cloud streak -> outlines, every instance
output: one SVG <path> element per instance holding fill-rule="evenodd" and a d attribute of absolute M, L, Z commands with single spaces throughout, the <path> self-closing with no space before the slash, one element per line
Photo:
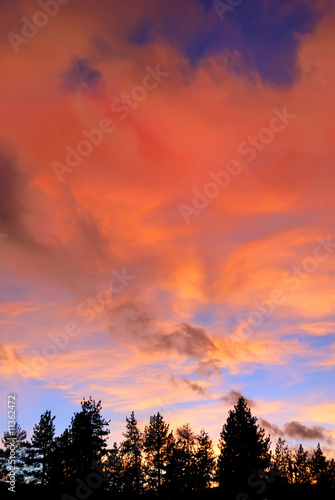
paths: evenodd
<path fill-rule="evenodd" d="M 264 419 L 260 419 L 260 424 L 270 432 L 274 436 L 282 437 L 286 437 L 297 440 L 312 440 L 316 441 L 318 440 L 323 441 L 329 444 L 332 444 L 333 440 L 329 433 L 325 428 L 321 426 L 315 425 L 310 426 L 304 425 L 297 421 L 290 421 L 285 424 L 283 429 L 276 425 L 271 423 Z"/>

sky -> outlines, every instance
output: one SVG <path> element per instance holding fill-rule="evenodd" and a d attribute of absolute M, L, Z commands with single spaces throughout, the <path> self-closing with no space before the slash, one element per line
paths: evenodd
<path fill-rule="evenodd" d="M 274 444 L 280 435 L 293 447 L 301 442 L 308 450 L 320 443 L 327 456 L 335 456 L 335 319 L 333 287 L 335 270 L 334 198 L 335 30 L 335 6 L 331 0 L 178 1 L 138 0 L 84 2 L 77 0 L 3 0 L 0 5 L 1 42 L 0 207 L 0 397 L 5 409 L 8 394 L 16 394 L 17 422 L 30 433 L 45 409 L 53 411 L 58 435 L 65 429 L 84 396 L 102 400 L 103 416 L 110 421 L 110 443 L 121 440 L 126 418 L 133 409 L 142 429 L 158 410 L 174 429 L 188 421 L 197 433 L 204 427 L 216 443 L 225 420 L 241 394 L 245 397 Z M 1 433 L 7 429 L 7 410 L 1 411 Z"/>

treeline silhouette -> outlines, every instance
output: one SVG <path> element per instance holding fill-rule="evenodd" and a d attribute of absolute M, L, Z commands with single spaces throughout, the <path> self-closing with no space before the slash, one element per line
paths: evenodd
<path fill-rule="evenodd" d="M 15 489 L 16 498 L 27 497 L 69 500 L 106 499 L 145 498 L 156 497 L 169 499 L 186 498 L 247 500 L 251 499 L 330 498 L 335 496 L 335 460 L 327 460 L 319 444 L 311 455 L 301 446 L 295 451 L 290 450 L 285 441 L 279 438 L 274 451 L 270 451 L 270 438 L 257 423 L 257 418 L 252 415 L 246 400 L 242 396 L 230 412 L 220 434 L 219 455 L 215 455 L 211 438 L 204 429 L 196 436 L 188 422 L 173 432 L 160 413 L 151 416 L 148 424 L 141 432 L 133 411 L 127 419 L 123 439 L 108 449 L 107 441 L 109 422 L 102 417 L 101 401 L 97 402 L 91 398 L 81 401 L 81 410 L 73 415 L 70 424 L 59 437 L 55 437 L 54 417 L 49 410 L 41 415 L 39 423 L 34 426 L 31 441 L 26 440 L 27 434 L 16 422 L 13 435 L 6 431 L 2 440 L 4 448 L 0 450 L 0 488 L 1 497 L 12 495 Z M 9 491 L 11 469 L 9 457 L 12 444 L 15 442 L 16 464 L 14 490 Z"/>

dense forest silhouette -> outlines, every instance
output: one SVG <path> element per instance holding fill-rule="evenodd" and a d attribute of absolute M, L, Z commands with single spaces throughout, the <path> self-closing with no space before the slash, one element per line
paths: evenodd
<path fill-rule="evenodd" d="M 91 398 L 81 401 L 81 410 L 73 415 L 70 424 L 59 437 L 55 437 L 55 417 L 48 411 L 41 415 L 39 423 L 34 426 L 31 441 L 26 440 L 27 434 L 16 422 L 13 434 L 5 431 L 2 441 L 4 448 L 0 450 L 0 487 L 1 498 L 13 497 L 13 492 L 17 498 L 53 499 L 58 498 L 64 500 L 155 498 L 173 499 L 182 498 L 251 500 L 333 498 L 335 491 L 335 462 L 326 458 L 319 443 L 312 453 L 306 452 L 301 444 L 297 450 L 291 451 L 285 441 L 279 438 L 274 449 L 270 450 L 270 438 L 257 423 L 257 417 L 252 415 L 246 399 L 240 397 L 222 428 L 219 444 L 219 455 L 215 455 L 211 438 L 204 429 L 196 436 L 188 422 L 173 432 L 160 413 L 151 416 L 148 424 L 141 432 L 133 411 L 127 419 L 123 440 L 109 448 L 107 442 L 109 422 L 102 417 L 102 404 Z M 10 448 L 14 441 L 16 453 L 15 488 L 9 491 L 10 466 L 9 462 Z"/>

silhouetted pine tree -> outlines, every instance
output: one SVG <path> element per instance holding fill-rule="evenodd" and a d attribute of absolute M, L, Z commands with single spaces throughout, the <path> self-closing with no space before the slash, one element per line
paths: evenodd
<path fill-rule="evenodd" d="M 146 426 L 144 432 L 144 449 L 146 461 L 146 470 L 149 488 L 153 488 L 158 493 L 160 493 L 164 478 L 165 473 L 169 459 L 169 453 L 173 439 L 172 433 L 169 433 L 169 424 L 166 424 L 159 412 L 157 415 L 151 416 L 149 426 Z"/>
<path fill-rule="evenodd" d="M 294 469 L 295 483 L 302 484 L 306 484 L 309 482 L 310 474 L 309 469 L 308 452 L 304 450 L 303 446 L 300 444 L 299 448 L 296 451 L 293 457 L 294 463 Z"/>
<path fill-rule="evenodd" d="M 6 479 L 7 473 L 7 472 L 5 468 L 6 464 L 5 450 L 4 448 L 0 448 L 0 481 L 4 481 Z"/>
<path fill-rule="evenodd" d="M 50 484 L 53 486 L 64 486 L 69 487 L 73 479 L 74 462 L 71 435 L 68 427 L 60 436 L 55 438 L 54 442 L 54 446 L 50 456 Z"/>
<path fill-rule="evenodd" d="M 184 473 L 186 460 L 184 443 L 180 440 L 177 441 L 172 434 L 167 447 L 167 460 L 164 479 L 164 490 L 169 492 L 169 495 L 173 495 L 176 493 L 184 490 Z"/>
<path fill-rule="evenodd" d="M 124 478 L 125 488 L 130 490 L 138 494 L 142 491 L 143 483 L 143 467 L 142 458 L 143 438 L 142 434 L 139 430 L 133 411 L 131 414 L 130 418 L 126 417 L 126 432 L 122 434 L 125 438 L 121 445 L 124 467 Z"/>
<path fill-rule="evenodd" d="M 14 464 L 9 463 L 10 451 L 10 446 L 14 444 L 15 452 L 15 478 L 17 483 L 24 483 L 29 471 L 27 465 L 27 455 L 31 444 L 26 440 L 27 432 L 21 428 L 17 421 L 10 431 L 5 431 L 2 440 L 4 447 L 2 465 L 2 470 L 1 475 L 6 478 L 10 471 L 10 467 Z"/>
<path fill-rule="evenodd" d="M 71 420 L 71 424 L 69 430 L 71 439 L 72 459 L 74 466 L 74 473 L 85 478 L 91 470 L 93 462 L 100 463 L 102 458 L 106 453 L 107 444 L 106 439 L 110 431 L 104 428 L 110 424 L 101 415 L 102 406 L 100 401 L 96 402 L 90 397 L 87 401 L 85 397 L 81 403 L 82 411 L 75 413 Z"/>
<path fill-rule="evenodd" d="M 51 417 L 51 411 L 46 411 L 41 416 L 39 423 L 34 426 L 31 442 L 31 447 L 29 451 L 29 462 L 34 468 L 32 472 L 32 475 L 39 484 L 40 482 L 43 486 L 49 483 L 50 479 L 51 457 L 54 447 L 54 442 L 55 426 L 53 422 L 56 416 Z"/>
<path fill-rule="evenodd" d="M 194 466 L 195 472 L 194 483 L 196 491 L 201 491 L 209 487 L 212 480 L 215 469 L 215 457 L 212 440 L 210 439 L 209 434 L 202 429 L 196 439 L 197 444 L 194 453 Z"/>
<path fill-rule="evenodd" d="M 68 486 L 72 485 L 73 481 L 77 478 L 84 480 L 90 472 L 94 471 L 93 463 L 101 464 L 103 458 L 107 453 L 106 449 L 107 445 L 106 438 L 110 431 L 104 428 L 110 424 L 101 415 L 102 406 L 100 400 L 97 404 L 91 397 L 87 400 L 84 398 L 81 402 L 82 410 L 74 414 L 71 420 L 71 423 L 61 436 L 55 440 L 55 448 L 52 459 L 54 464 L 59 461 L 51 481 L 55 482 L 59 478 L 61 484 Z"/>
<path fill-rule="evenodd" d="M 317 485 L 323 486 L 327 485 L 328 481 L 327 474 L 328 465 L 326 457 L 324 455 L 319 442 L 317 448 L 313 452 L 311 460 L 311 474 L 312 480 L 316 482 Z"/>
<path fill-rule="evenodd" d="M 276 445 L 273 463 L 274 470 L 280 472 L 282 481 L 288 484 L 292 483 L 291 473 L 290 471 L 292 467 L 292 454 L 289 448 L 285 443 L 286 441 L 279 437 Z"/>
<path fill-rule="evenodd" d="M 185 423 L 182 427 L 177 428 L 176 433 L 176 437 L 179 439 L 171 439 L 168 451 L 168 458 L 165 479 L 165 486 L 169 491 L 171 495 L 173 492 L 188 491 L 194 489 L 195 483 L 195 463 L 194 459 L 195 437 L 189 423 Z"/>
<path fill-rule="evenodd" d="M 125 484 L 124 480 L 125 478 L 123 456 L 121 448 L 115 441 L 112 449 L 108 449 L 107 455 L 108 459 L 105 468 L 106 472 L 108 476 L 108 487 L 109 491 L 113 494 L 117 494 L 121 493 L 124 489 Z"/>
<path fill-rule="evenodd" d="M 238 402 L 230 412 L 226 422 L 223 427 L 220 437 L 219 447 L 220 451 L 217 467 L 217 477 L 220 487 L 236 490 L 240 490 L 247 487 L 248 478 L 259 469 L 265 470 L 269 466 L 270 460 L 269 450 L 270 442 L 269 437 L 265 438 L 265 431 L 257 425 L 257 418 L 252 416 L 245 399 L 241 396 Z"/>
<path fill-rule="evenodd" d="M 335 488 L 335 460 L 333 459 L 332 459 L 328 461 L 327 475 L 327 479 L 330 486 L 334 488 Z"/>
<path fill-rule="evenodd" d="M 178 445 L 181 451 L 181 455 L 180 458 L 183 459 L 179 461 L 181 481 L 183 485 L 183 490 L 190 490 L 194 487 L 195 470 L 194 457 L 195 437 L 193 432 L 189 423 L 185 423 L 182 427 L 177 428 L 176 433 L 178 440 Z"/>

